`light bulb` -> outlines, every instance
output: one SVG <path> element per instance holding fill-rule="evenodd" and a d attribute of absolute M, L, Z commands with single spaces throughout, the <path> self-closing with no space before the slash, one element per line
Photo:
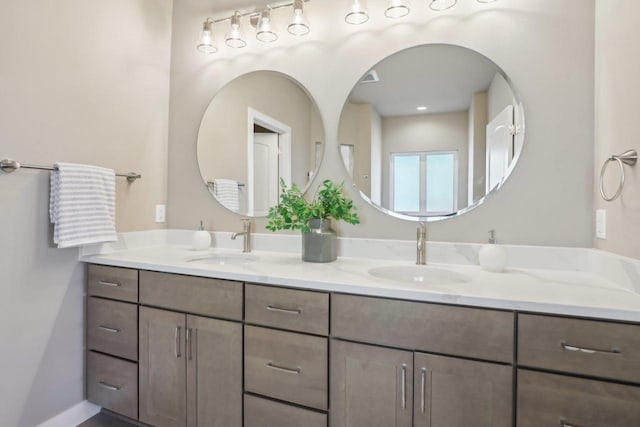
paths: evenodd
<path fill-rule="evenodd" d="M 278 38 L 278 36 L 273 29 L 271 23 L 271 9 L 265 9 L 260 13 L 260 17 L 258 21 L 256 37 L 259 41 L 268 43 L 275 42 Z"/>
<path fill-rule="evenodd" d="M 389 18 L 395 19 L 403 17 L 410 13 L 410 5 L 409 0 L 390 0 L 386 10 L 385 11 L 385 15 Z"/>
<path fill-rule="evenodd" d="M 207 19 L 203 24 L 203 28 L 200 40 L 197 46 L 198 50 L 203 53 L 212 54 L 217 52 L 217 47 L 213 43 L 212 36 L 212 32 L 213 20 Z"/>
<path fill-rule="evenodd" d="M 364 23 L 369 20 L 369 15 L 367 11 L 363 0 L 353 0 L 353 3 L 345 17 L 345 21 L 350 24 L 355 25 L 359 25 Z"/>
<path fill-rule="evenodd" d="M 450 8 L 454 6 L 457 2 L 457 0 L 432 0 L 430 6 L 431 9 L 437 11 L 442 11 Z"/>
<path fill-rule="evenodd" d="M 307 35 L 310 31 L 310 26 L 304 14 L 303 6 L 304 0 L 294 0 L 293 11 L 288 28 L 288 32 L 294 35 L 298 36 Z"/>
<path fill-rule="evenodd" d="M 247 43 L 244 34 L 242 33 L 240 20 L 241 18 L 240 12 L 236 11 L 231 19 L 230 29 L 228 33 L 225 38 L 225 42 L 229 47 L 236 48 L 241 48 L 245 47 Z"/>

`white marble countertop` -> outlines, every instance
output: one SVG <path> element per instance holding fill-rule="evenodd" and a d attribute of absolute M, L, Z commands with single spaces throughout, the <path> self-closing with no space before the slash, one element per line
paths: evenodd
<path fill-rule="evenodd" d="M 369 269 L 384 266 L 401 265 L 412 266 L 413 262 L 407 261 L 343 257 L 332 263 L 320 264 L 302 262 L 299 254 L 277 252 L 255 251 L 249 256 L 255 260 L 244 263 L 221 264 L 190 260 L 212 254 L 233 254 L 234 260 L 244 255 L 234 249 L 212 249 L 208 252 L 196 252 L 183 245 L 162 245 L 154 247 L 121 250 L 106 254 L 84 255 L 79 260 L 89 263 L 248 282 L 294 287 L 296 288 L 469 306 L 606 319 L 640 322 L 640 295 L 634 290 L 592 272 L 553 269 L 511 268 L 504 273 L 489 273 L 474 265 L 435 264 L 431 267 L 452 271 L 468 277 L 468 282 L 443 285 L 418 283 L 402 283 L 374 277 L 368 273 Z"/>

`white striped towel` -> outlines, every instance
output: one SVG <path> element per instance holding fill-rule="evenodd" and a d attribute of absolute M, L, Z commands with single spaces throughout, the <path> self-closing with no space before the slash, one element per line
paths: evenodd
<path fill-rule="evenodd" d="M 239 211 L 239 189 L 237 181 L 228 179 L 213 179 L 213 194 L 220 203 L 228 209 L 235 212 Z"/>
<path fill-rule="evenodd" d="M 115 174 L 113 170 L 94 166 L 65 163 L 57 163 L 54 170 L 51 174 L 51 184 L 49 212 L 51 221 L 54 225 L 54 242 L 60 248 L 65 248 L 97 243 L 118 241 L 115 226 Z"/>

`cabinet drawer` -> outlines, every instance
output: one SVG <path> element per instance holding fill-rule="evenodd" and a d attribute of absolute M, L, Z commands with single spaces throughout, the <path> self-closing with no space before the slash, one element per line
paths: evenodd
<path fill-rule="evenodd" d="M 416 350 L 511 363 L 513 359 L 514 331 L 514 313 L 507 312 L 440 305 L 344 295 L 332 295 L 331 331 L 333 336 L 350 340 Z"/>
<path fill-rule="evenodd" d="M 87 291 L 88 295 L 108 298 L 131 302 L 138 302 L 138 270 L 114 267 L 95 265 L 88 265 L 88 269 L 87 278 L 88 276 Z"/>
<path fill-rule="evenodd" d="M 197 314 L 235 320 L 242 320 L 243 304 L 243 294 L 242 283 L 238 282 L 155 272 L 140 271 L 140 303 Z"/>
<path fill-rule="evenodd" d="M 518 340 L 518 360 L 520 365 L 628 381 L 640 382 L 640 326 L 606 322 L 533 315 L 519 315 Z"/>
<path fill-rule="evenodd" d="M 327 427 L 327 415 L 322 413 L 312 411 L 289 405 L 249 395 L 245 395 L 244 400 L 244 427 Z"/>
<path fill-rule="evenodd" d="M 137 305 L 91 297 L 89 297 L 87 303 L 87 349 L 98 351 L 133 360 L 137 360 L 138 356 L 138 309 Z"/>
<path fill-rule="evenodd" d="M 327 339 L 294 333 L 272 330 L 258 327 L 246 326 L 245 331 L 245 390 L 251 392 L 323 410 L 327 410 L 328 358 L 328 346 Z"/>
<path fill-rule="evenodd" d="M 112 411 L 134 419 L 138 419 L 138 375 L 137 364 L 90 351 L 87 354 L 87 400 Z"/>
<path fill-rule="evenodd" d="M 610 383 L 528 371 L 518 370 L 518 380 L 517 427 L 573 426 L 596 427 L 600 426 L 613 427 L 627 427 L 640 425 L 640 388 Z"/>
<path fill-rule="evenodd" d="M 279 328 L 321 335 L 328 335 L 329 311 L 329 295 L 324 293 L 294 290 L 264 286 L 247 284 L 245 288 L 245 315 L 247 322 Z"/>

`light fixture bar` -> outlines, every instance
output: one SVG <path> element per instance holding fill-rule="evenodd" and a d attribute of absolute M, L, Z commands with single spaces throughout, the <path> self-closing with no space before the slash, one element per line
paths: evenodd
<path fill-rule="evenodd" d="M 283 8 L 290 7 L 294 5 L 294 1 L 288 1 L 283 3 L 277 3 L 266 5 L 263 9 L 277 10 Z M 238 11 L 240 18 L 247 17 L 259 17 L 262 11 L 253 11 L 249 11 L 245 12 Z M 218 23 L 222 22 L 229 21 L 233 18 L 235 14 L 222 18 L 212 19 L 210 20 L 214 23 Z M 312 0 L 301 0 L 306 4 Z"/>

